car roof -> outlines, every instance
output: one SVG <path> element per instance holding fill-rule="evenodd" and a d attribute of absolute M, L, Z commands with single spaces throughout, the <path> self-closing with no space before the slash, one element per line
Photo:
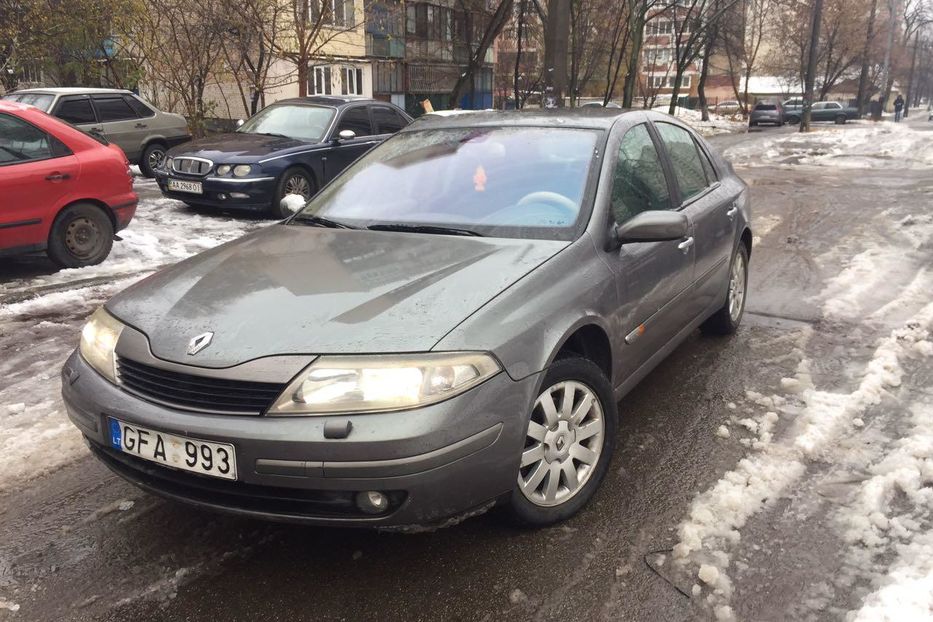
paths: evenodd
<path fill-rule="evenodd" d="M 49 88 L 39 88 L 21 89 L 14 91 L 8 94 L 34 93 L 39 94 L 57 94 L 61 95 L 72 94 L 131 94 L 131 91 L 124 89 L 102 88 L 68 87 L 51 87 Z"/>
<path fill-rule="evenodd" d="M 490 127 L 503 126 L 532 126 L 568 127 L 609 130 L 620 116 L 637 112 L 648 112 L 617 108 L 607 108 L 593 106 L 565 109 L 539 109 L 515 111 L 467 111 L 451 115 L 427 114 L 420 117 L 403 131 L 431 128 L 474 126 L 486 126 Z"/>
<path fill-rule="evenodd" d="M 361 96 L 325 96 L 317 95 L 313 96 L 290 98 L 277 101 L 272 105 L 283 104 L 302 104 L 321 105 L 334 107 L 338 107 L 354 103 L 366 102 L 367 103 L 388 103 Z"/>
<path fill-rule="evenodd" d="M 15 112 L 24 111 L 34 107 L 24 104 L 8 100 L 4 100 L 0 99 L 0 111 L 9 112 Z"/>

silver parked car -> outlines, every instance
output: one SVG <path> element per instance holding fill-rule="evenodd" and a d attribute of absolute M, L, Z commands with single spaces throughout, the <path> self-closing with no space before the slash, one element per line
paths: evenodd
<path fill-rule="evenodd" d="M 60 87 L 19 90 L 2 98 L 32 105 L 85 131 L 99 134 L 122 149 L 132 164 L 138 164 L 142 173 L 148 177 L 153 177 L 155 169 L 159 167 L 164 159 L 167 149 L 187 141 L 191 138 L 185 118 L 180 115 L 160 111 L 134 93 L 126 90 L 112 89 Z"/>
<path fill-rule="evenodd" d="M 170 267 L 123 292 L 93 314 L 62 374 L 66 408 L 96 456 L 119 475 L 149 491 L 207 508 L 278 520 L 391 528 L 448 523 L 501 503 L 522 524 L 547 525 L 574 515 L 593 495 L 606 473 L 618 433 L 617 402 L 692 331 L 732 334 L 743 317 L 751 237 L 747 187 L 695 132 L 671 117 L 648 111 L 590 110 L 426 115 L 362 157 L 289 219 Z"/>

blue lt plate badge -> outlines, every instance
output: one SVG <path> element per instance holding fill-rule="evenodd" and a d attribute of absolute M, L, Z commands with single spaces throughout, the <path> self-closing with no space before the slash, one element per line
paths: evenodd
<path fill-rule="evenodd" d="M 110 438 L 112 446 L 117 449 L 122 451 L 122 431 L 119 422 L 113 419 L 109 419 L 110 429 Z"/>

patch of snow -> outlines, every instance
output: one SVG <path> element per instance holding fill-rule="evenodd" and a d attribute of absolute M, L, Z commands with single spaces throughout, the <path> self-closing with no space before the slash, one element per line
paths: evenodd
<path fill-rule="evenodd" d="M 13 602 L 0 597 L 0 609 L 4 609 L 15 613 L 20 610 L 20 605 Z"/>
<path fill-rule="evenodd" d="M 729 438 L 730 434 L 729 429 L 724 425 L 720 425 L 716 432 L 716 436 L 723 438 Z"/>
<path fill-rule="evenodd" d="M 707 137 L 719 134 L 739 132 L 747 129 L 746 122 L 710 112 L 708 121 L 703 121 L 701 111 L 684 108 L 677 106 L 673 116 L 692 127 L 700 134 Z M 667 104 L 653 107 L 654 111 L 667 114 L 669 109 Z"/>
<path fill-rule="evenodd" d="M 296 213 L 304 207 L 307 202 L 303 196 L 296 194 L 288 194 L 283 197 L 281 203 L 290 213 Z"/>

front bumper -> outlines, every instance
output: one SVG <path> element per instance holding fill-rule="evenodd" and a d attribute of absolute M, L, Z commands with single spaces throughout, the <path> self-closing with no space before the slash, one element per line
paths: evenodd
<path fill-rule="evenodd" d="M 62 372 L 63 396 L 69 417 L 83 432 L 94 454 L 118 475 L 143 488 L 166 497 L 212 509 L 264 519 L 313 524 L 396 528 L 439 525 L 489 506 L 514 488 L 523 443 L 528 411 L 538 388 L 539 375 L 515 382 L 504 371 L 478 387 L 442 403 L 409 411 L 341 416 L 280 417 L 211 415 L 176 410 L 143 400 L 114 386 L 89 367 L 76 352 L 68 359 Z M 238 481 L 231 482 L 177 470 L 131 456 L 109 447 L 108 416 L 173 434 L 234 444 L 236 451 Z M 354 505 L 355 493 L 370 490 L 386 492 L 391 500 L 390 510 L 380 516 L 367 515 Z M 328 420 L 350 420 L 353 429 L 345 439 L 325 439 L 324 426 Z"/>
<path fill-rule="evenodd" d="M 194 204 L 218 208 L 264 210 L 270 207 L 275 195 L 276 179 L 270 176 L 251 178 L 236 178 L 208 176 L 204 177 L 189 177 L 157 170 L 155 178 L 162 194 L 166 197 Z M 168 188 L 168 179 L 202 183 L 203 194 L 175 191 Z"/>

